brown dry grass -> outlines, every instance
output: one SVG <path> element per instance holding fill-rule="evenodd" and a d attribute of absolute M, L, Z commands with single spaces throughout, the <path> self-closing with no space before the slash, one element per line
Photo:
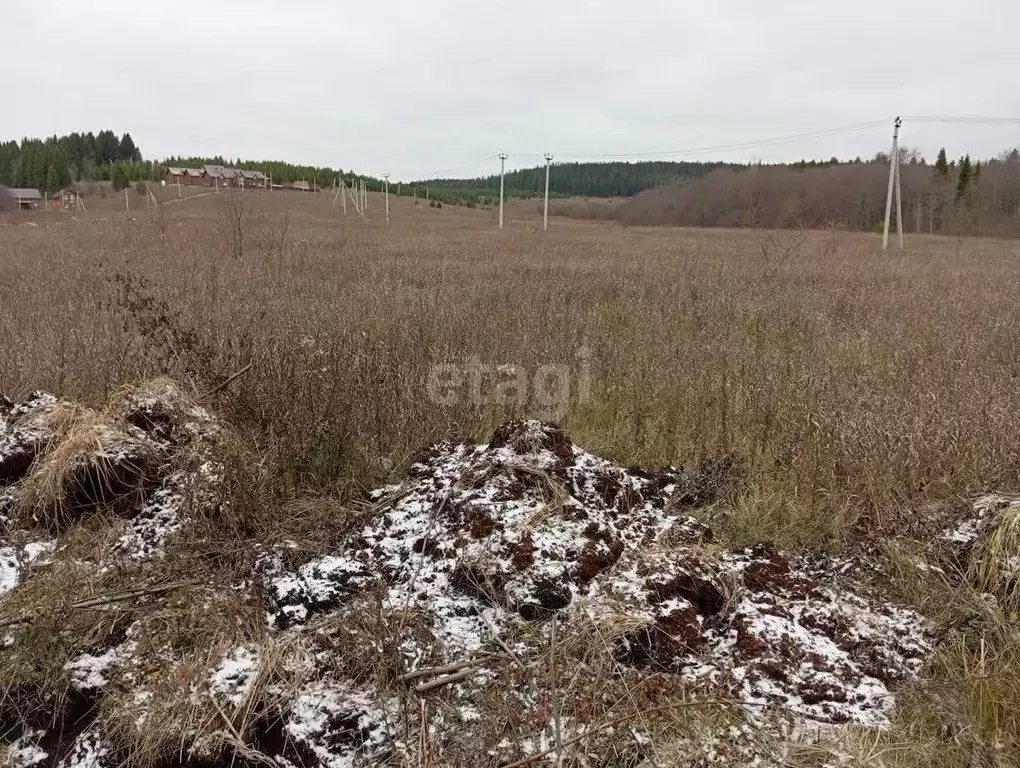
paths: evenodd
<path fill-rule="evenodd" d="M 456 431 L 481 437 L 520 408 L 463 397 L 442 405 L 427 396 L 428 373 L 437 364 L 515 364 L 530 372 L 546 362 L 579 366 L 578 350 L 590 349 L 591 398 L 572 398 L 562 418 L 578 444 L 626 463 L 676 463 L 732 451 L 743 461 L 743 490 L 709 511 L 729 541 L 746 542 L 765 536 L 793 546 L 837 545 L 859 534 L 896 535 L 906 509 L 984 489 L 1020 490 L 1020 388 L 1018 242 L 909 237 L 906 251 L 882 254 L 875 237 L 840 233 L 773 233 L 621 228 L 611 224 L 556 220 L 544 234 L 530 204 L 511 206 L 505 231 L 494 229 L 494 211 L 417 207 L 407 200 L 391 200 L 391 227 L 381 222 L 382 199 L 371 197 L 369 221 L 341 217 L 326 196 L 252 196 L 246 199 L 205 197 L 166 207 L 163 217 L 111 213 L 83 221 L 53 214 L 33 228 L 15 216 L 0 220 L 0 391 L 18 395 L 39 387 L 99 405 L 126 380 L 169 374 L 203 394 L 251 362 L 252 368 L 227 389 L 209 396 L 261 449 L 282 497 L 304 499 L 287 505 L 296 523 L 328 513 L 331 504 L 309 494 L 375 484 L 431 439 Z M 965 635 L 942 651 L 887 736 L 854 736 L 803 757 L 803 763 L 918 765 L 933 754 L 961 767 L 981 753 L 1005 766 L 1020 755 L 1012 713 L 1020 706 L 1017 616 L 1003 612 L 982 616 L 982 642 Z M 899 590 L 928 606 L 943 583 L 910 583 L 904 559 Z M 952 604 L 979 605 L 978 596 L 954 595 Z"/>
<path fill-rule="evenodd" d="M 958 494 L 980 486 L 1017 486 L 1020 450 L 1012 436 L 1020 409 L 1018 307 L 1012 295 L 1020 270 L 1013 241 L 910 238 L 906 252 L 882 255 L 874 237 L 815 233 L 798 245 L 789 234 L 763 238 L 752 232 L 633 229 L 556 220 L 545 236 L 531 219 L 494 230 L 490 212 L 414 207 L 406 200 L 391 200 L 393 224 L 386 230 L 373 199 L 368 222 L 334 215 L 326 195 L 286 198 L 258 216 L 275 220 L 286 245 L 278 249 L 253 238 L 236 258 L 218 198 L 187 201 L 170 211 L 165 243 L 149 218 L 118 215 L 76 223 L 54 214 L 59 222 L 36 228 L 8 224 L 0 241 L 5 278 L 0 287 L 0 390 L 17 393 L 40 387 L 98 403 L 125 380 L 166 373 L 207 388 L 250 361 L 255 367 L 234 385 L 227 406 L 243 415 L 292 470 L 296 485 L 326 486 L 340 481 L 336 467 L 368 473 L 380 455 L 400 460 L 438 434 L 454 431 L 482 433 L 513 409 L 468 400 L 440 407 L 426 396 L 427 372 L 439 362 L 514 363 L 532 371 L 542 363 L 576 364 L 580 347 L 591 349 L 592 398 L 571 404 L 564 418 L 579 443 L 632 462 L 672 462 L 730 450 L 742 456 L 762 493 L 777 492 L 806 509 L 887 515 L 910 499 Z"/>

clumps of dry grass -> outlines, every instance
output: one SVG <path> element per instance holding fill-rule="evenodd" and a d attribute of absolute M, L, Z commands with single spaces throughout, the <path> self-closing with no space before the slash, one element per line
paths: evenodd
<path fill-rule="evenodd" d="M 326 499 L 290 500 L 277 475 L 250 442 L 213 418 L 173 381 L 162 379 L 121 389 L 102 412 L 63 402 L 30 416 L 46 434 L 45 447 L 14 489 L 22 524 L 57 530 L 57 548 L 48 561 L 30 567 L 20 585 L 0 599 L 0 742 L 42 728 L 47 734 L 62 731 L 72 718 L 84 718 L 102 731 L 106 748 L 128 765 L 148 768 L 181 760 L 215 761 L 225 754 L 253 762 L 260 761 L 259 740 L 285 714 L 286 702 L 312 666 L 302 656 L 310 647 L 291 637 L 267 638 L 261 582 L 251 579 L 266 545 L 288 535 L 295 551 L 308 558 L 334 542 L 361 514 Z M 138 513 L 143 495 L 147 505 L 165 491 L 182 524 L 153 550 L 124 550 L 124 531 L 141 531 L 117 516 Z M 258 674 L 240 703 L 210 691 L 211 675 L 226 655 L 242 647 L 258 655 Z M 112 653 L 119 658 L 117 671 L 102 691 L 81 691 L 75 680 L 72 661 Z M 110 491 L 136 478 L 139 497 Z M 95 473 L 98 478 L 82 492 L 84 474 Z M 348 659 L 366 659 L 363 647 Z M 132 473 L 120 469 L 130 456 Z M 67 746 L 50 746 L 62 755 Z"/>
<path fill-rule="evenodd" d="M 208 435 L 214 432 L 209 415 L 198 404 L 194 395 L 187 392 L 175 381 L 165 376 L 161 376 L 122 386 L 109 399 L 106 411 L 111 417 L 121 422 L 134 426 L 159 439 L 175 444 L 179 444 L 197 436 L 196 432 L 204 432 Z"/>
<path fill-rule="evenodd" d="M 250 687 L 244 702 L 248 708 L 239 712 L 239 705 L 219 704 L 208 692 L 208 678 L 231 650 L 240 647 L 266 648 L 264 623 L 257 597 L 247 590 L 197 585 L 179 591 L 138 615 L 127 634 L 132 646 L 130 657 L 99 706 L 97 719 L 110 743 L 134 766 L 152 766 L 183 758 L 197 742 L 225 728 L 237 730 L 250 715 L 251 702 L 260 695 Z"/>
<path fill-rule="evenodd" d="M 59 405 L 43 417 L 51 436 L 26 477 L 19 485 L 16 496 L 16 510 L 21 518 L 33 520 L 52 530 L 59 531 L 66 528 L 87 509 L 100 508 L 112 510 L 136 507 L 155 479 L 157 470 L 164 457 L 158 445 L 139 431 L 110 421 L 92 410 L 71 405 Z"/>
<path fill-rule="evenodd" d="M 783 492 L 775 488 L 753 486 L 727 495 L 718 501 L 705 507 L 694 509 L 691 514 L 706 523 L 725 540 L 733 546 L 745 546 L 764 541 L 774 542 L 777 547 L 786 551 L 820 548 L 839 551 L 853 530 L 858 517 L 849 505 L 834 507 L 829 514 L 819 515 L 813 505 L 795 493 Z"/>
<path fill-rule="evenodd" d="M 1020 611 L 1020 505 L 1014 504 L 1003 509 L 997 523 L 991 530 L 979 538 L 970 552 L 968 574 L 977 589 L 995 594 L 1005 610 L 1015 612 Z"/>

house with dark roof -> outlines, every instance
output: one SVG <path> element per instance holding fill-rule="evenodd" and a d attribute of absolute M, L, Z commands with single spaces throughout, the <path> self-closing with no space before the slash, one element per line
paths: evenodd
<path fill-rule="evenodd" d="M 268 178 L 260 171 L 237 170 L 237 178 L 238 186 L 252 188 L 252 187 L 263 188 L 267 187 Z"/>
<path fill-rule="evenodd" d="M 12 188 L 8 188 L 8 193 L 12 198 L 17 209 L 22 210 L 34 210 L 38 209 L 42 206 L 44 198 L 40 190 L 33 188 Z"/>
<path fill-rule="evenodd" d="M 231 187 L 236 186 L 237 180 L 237 171 L 220 165 L 206 164 L 202 168 L 206 182 L 206 186 L 225 187 Z"/>
<path fill-rule="evenodd" d="M 216 164 L 207 164 L 199 168 L 168 167 L 165 181 L 169 184 L 182 184 L 192 186 L 266 188 L 269 180 L 263 172 L 235 169 Z"/>

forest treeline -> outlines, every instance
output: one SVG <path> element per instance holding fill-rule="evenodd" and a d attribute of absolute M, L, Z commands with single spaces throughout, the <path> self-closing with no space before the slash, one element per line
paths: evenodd
<path fill-rule="evenodd" d="M 648 190 L 619 205 L 561 203 L 553 208 L 556 213 L 584 218 L 612 218 L 629 225 L 652 225 L 793 228 L 833 227 L 850 230 L 877 231 L 883 226 L 889 174 L 888 156 L 880 154 L 869 162 L 823 163 L 718 168 L 688 183 L 667 185 Z M 929 165 L 914 152 L 905 149 L 900 159 L 904 231 L 911 232 L 1020 236 L 1020 151 L 1013 149 L 985 162 L 973 162 L 968 155 L 950 163 L 942 149 L 935 164 Z"/>
<path fill-rule="evenodd" d="M 21 142 L 11 141 L 0 143 L 0 185 L 18 187 L 33 187 L 51 193 L 77 180 L 113 180 L 127 182 L 149 176 L 153 164 L 143 162 L 141 153 L 128 132 L 120 136 L 109 130 L 104 130 L 97 133 L 73 133 L 63 136 L 52 136 L 46 139 L 24 138 Z"/>
<path fill-rule="evenodd" d="M 0 186 L 37 188 L 49 194 L 78 181 L 111 181 L 115 189 L 120 189 L 134 182 L 162 180 L 169 166 L 199 167 L 204 164 L 218 164 L 248 170 L 260 170 L 275 181 L 288 182 L 301 180 L 314 181 L 323 186 L 331 186 L 342 170 L 272 161 L 226 160 L 222 157 L 172 157 L 162 161 L 144 160 L 140 149 L 128 133 L 119 136 L 109 129 L 97 132 L 75 133 L 43 139 L 25 138 L 20 141 L 0 142 Z"/>
<path fill-rule="evenodd" d="M 584 162 L 556 163 L 550 171 L 550 197 L 630 197 L 650 188 L 673 183 L 685 183 L 705 175 L 718 168 L 735 166 L 720 162 L 669 162 L 665 161 L 629 162 Z M 433 179 L 414 182 L 411 186 L 421 187 L 455 193 L 465 199 L 481 197 L 498 197 L 500 183 L 499 174 L 468 179 Z M 505 174 L 504 185 L 507 196 L 525 198 L 544 195 L 545 165 L 532 168 L 514 170 Z"/>

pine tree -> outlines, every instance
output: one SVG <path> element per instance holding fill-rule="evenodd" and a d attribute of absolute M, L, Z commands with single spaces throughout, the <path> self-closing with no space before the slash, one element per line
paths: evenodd
<path fill-rule="evenodd" d="M 961 159 L 956 191 L 956 202 L 969 198 L 969 190 L 972 179 L 972 168 L 970 159 L 968 154 Z"/>
<path fill-rule="evenodd" d="M 936 176 L 944 180 L 949 178 L 949 166 L 947 160 L 946 151 L 944 147 L 939 151 L 935 166 Z"/>
<path fill-rule="evenodd" d="M 106 130 L 99 133 L 96 137 L 96 157 L 98 164 L 103 165 L 115 162 L 118 158 L 120 147 L 120 142 L 117 137 L 112 131 Z"/>
<path fill-rule="evenodd" d="M 54 194 L 60 189 L 60 181 L 59 174 L 55 165 L 51 164 L 48 169 L 46 181 L 46 190 L 47 196 Z"/>
<path fill-rule="evenodd" d="M 113 188 L 118 191 L 130 185 L 130 181 L 126 169 L 122 163 L 116 163 L 112 166 L 111 179 Z"/>
<path fill-rule="evenodd" d="M 129 133 L 125 133 L 121 139 L 119 145 L 119 159 L 123 161 L 134 162 L 141 162 L 141 155 L 133 141 Z"/>

